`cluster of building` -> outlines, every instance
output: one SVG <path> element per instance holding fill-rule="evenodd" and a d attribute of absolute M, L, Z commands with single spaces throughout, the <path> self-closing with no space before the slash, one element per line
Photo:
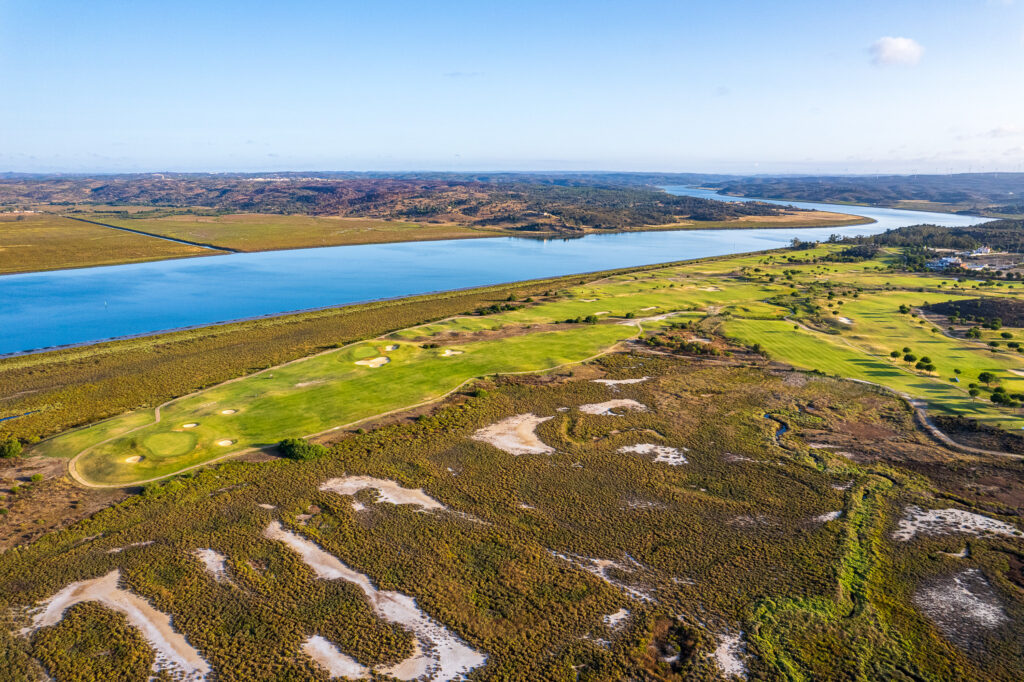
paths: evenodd
<path fill-rule="evenodd" d="M 986 246 L 982 246 L 972 251 L 959 252 L 954 255 L 942 257 L 927 263 L 927 267 L 933 270 L 962 269 L 976 271 L 990 269 L 1003 269 L 1000 264 L 996 264 L 987 262 L 983 263 L 967 263 L 962 259 L 988 255 L 992 253 L 992 249 Z"/>

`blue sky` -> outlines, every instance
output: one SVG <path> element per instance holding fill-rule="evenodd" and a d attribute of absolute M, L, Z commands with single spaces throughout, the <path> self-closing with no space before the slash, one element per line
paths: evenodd
<path fill-rule="evenodd" d="M 731 172 L 931 172 L 1024 169 L 1024 0 L 847 0 L 587 1 L 376 1 L 203 2 L 0 0 L 0 171 L 532 169 L 590 169 Z"/>

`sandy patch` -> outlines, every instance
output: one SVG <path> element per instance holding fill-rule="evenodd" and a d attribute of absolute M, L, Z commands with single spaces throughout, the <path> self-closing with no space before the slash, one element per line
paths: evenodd
<path fill-rule="evenodd" d="M 387 352 L 398 350 L 399 346 L 398 344 L 391 344 L 386 346 L 385 346 L 384 350 Z"/>
<path fill-rule="evenodd" d="M 619 325 L 636 325 L 642 323 L 646 323 L 660 321 L 676 316 L 679 313 L 674 312 L 648 317 L 628 319 L 618 322 Z"/>
<path fill-rule="evenodd" d="M 226 557 L 212 549 L 197 549 L 192 552 L 200 561 L 208 573 L 217 581 L 222 581 L 227 578 L 226 565 Z"/>
<path fill-rule="evenodd" d="M 672 466 L 687 464 L 688 461 L 682 452 L 689 450 L 686 448 L 678 449 L 666 446 L 646 443 L 620 447 L 616 452 L 623 453 L 632 453 L 648 455 L 655 454 L 654 462 L 665 463 Z"/>
<path fill-rule="evenodd" d="M 853 322 L 850 318 L 842 316 L 838 316 L 840 317 L 837 317 L 838 321 L 844 324 L 851 325 L 853 324 Z"/>
<path fill-rule="evenodd" d="M 230 439 L 221 439 L 223 440 L 219 440 L 215 443 L 219 446 L 225 447 L 228 446 L 232 445 L 236 442 L 235 441 Z"/>
<path fill-rule="evenodd" d="M 106 552 L 109 554 L 117 554 L 129 549 L 137 547 L 142 547 L 147 546 L 153 544 L 153 540 L 147 540 L 149 541 L 144 541 L 130 544 L 125 546 L 111 549 Z"/>
<path fill-rule="evenodd" d="M 625 379 L 614 380 L 612 379 L 594 379 L 592 382 L 610 386 L 635 384 L 647 381 L 651 377 L 645 376 L 641 378 Z"/>
<path fill-rule="evenodd" d="M 257 506 L 264 509 L 269 510 L 273 510 L 277 508 L 275 505 L 268 504 L 264 503 L 258 503 Z"/>
<path fill-rule="evenodd" d="M 579 410 L 584 413 L 595 415 L 623 416 L 619 414 L 612 411 L 619 408 L 644 412 L 648 409 L 646 406 L 632 399 L 616 399 L 600 403 L 580 405 Z"/>
<path fill-rule="evenodd" d="M 187 429 L 191 429 L 197 427 L 199 423 L 191 422 L 193 423 L 189 423 L 183 424 L 181 428 Z"/>
<path fill-rule="evenodd" d="M 839 519 L 842 515 L 843 512 L 840 510 L 825 513 L 820 515 L 813 518 L 814 521 L 821 523 L 825 523 Z"/>
<path fill-rule="evenodd" d="M 319 379 L 320 380 L 315 380 L 300 382 L 293 385 L 297 388 L 301 388 L 314 385 L 325 383 L 325 380 Z"/>
<path fill-rule="evenodd" d="M 596 316 L 602 315 L 606 315 L 610 314 L 610 311 L 599 311 L 592 314 Z"/>
<path fill-rule="evenodd" d="M 535 430 L 538 425 L 549 420 L 554 417 L 538 417 L 531 413 L 514 416 L 478 430 L 472 435 L 471 439 L 487 443 L 510 454 L 516 455 L 533 454 L 544 454 L 554 452 L 553 448 L 543 443 L 536 434 Z"/>
<path fill-rule="evenodd" d="M 626 609 L 621 609 L 614 613 L 603 616 L 603 622 L 610 628 L 615 629 L 621 626 L 630 614 L 630 610 Z"/>
<path fill-rule="evenodd" d="M 42 604 L 41 610 L 34 615 L 32 626 L 23 633 L 28 634 L 42 627 L 53 626 L 60 622 L 66 610 L 75 604 L 92 601 L 123 614 L 132 626 L 136 627 L 154 650 L 156 655 L 153 667 L 154 672 L 167 671 L 174 679 L 203 680 L 210 671 L 210 667 L 184 637 L 173 629 L 170 617 L 154 609 L 147 601 L 128 591 L 118 587 L 119 571 L 115 570 L 101 577 L 73 583 L 69 585 Z"/>
<path fill-rule="evenodd" d="M 450 349 L 446 349 L 441 355 L 441 357 L 449 357 L 463 354 L 463 351 Z"/>
<path fill-rule="evenodd" d="M 135 455 L 127 457 L 124 461 L 131 464 L 138 463 L 142 461 L 143 457 L 139 455 Z"/>
<path fill-rule="evenodd" d="M 650 306 L 642 308 L 641 307 L 641 311 L 646 311 L 655 310 L 659 307 L 657 306 Z"/>
<path fill-rule="evenodd" d="M 303 651 L 326 670 L 331 678 L 363 679 L 369 677 L 370 673 L 369 669 L 361 665 L 354 659 L 341 652 L 328 640 L 318 635 L 315 635 L 306 639 L 301 647 Z"/>
<path fill-rule="evenodd" d="M 594 302 L 598 301 L 598 299 L 580 299 L 581 302 Z"/>
<path fill-rule="evenodd" d="M 357 361 L 355 363 L 356 365 L 367 366 L 373 368 L 377 368 L 389 363 L 391 358 L 380 356 L 375 358 Z"/>
<path fill-rule="evenodd" d="M 717 292 L 722 290 L 718 287 L 714 286 L 709 286 L 705 287 L 700 287 L 700 290 L 708 292 Z"/>
<path fill-rule="evenodd" d="M 1001 605 L 997 594 L 980 570 L 972 568 L 934 581 L 919 588 L 913 598 L 915 604 L 936 626 L 950 640 L 963 647 L 969 647 L 980 633 L 1002 625 L 1009 620 Z"/>
<path fill-rule="evenodd" d="M 413 598 L 397 592 L 377 590 L 368 577 L 353 570 L 312 542 L 282 527 L 279 522 L 272 522 L 264 532 L 264 537 L 281 542 L 298 554 L 320 579 L 343 580 L 354 584 L 362 590 L 375 613 L 384 620 L 402 625 L 411 631 L 417 640 L 413 655 L 395 666 L 377 670 L 403 680 L 410 680 L 425 676 L 437 682 L 456 679 L 485 663 L 486 657 L 467 646 L 456 635 L 421 611 Z"/>
<path fill-rule="evenodd" d="M 725 677 L 739 677 L 743 679 L 747 678 L 748 671 L 743 659 L 745 652 L 745 647 L 742 641 L 742 634 L 737 635 L 719 634 L 717 637 L 718 645 L 712 654 Z"/>
<path fill-rule="evenodd" d="M 1024 376 L 1024 370 L 1013 369 L 1009 369 L 1008 371 L 1016 375 L 1020 376 Z"/>
<path fill-rule="evenodd" d="M 650 602 L 654 601 L 647 590 L 625 582 L 613 576 L 610 571 L 614 570 L 620 573 L 633 574 L 645 570 L 644 566 L 628 555 L 625 556 L 627 564 L 606 559 L 599 559 L 573 554 L 565 554 L 549 550 L 552 556 L 568 562 L 577 567 L 624 591 L 633 598 L 639 601 Z"/>
<path fill-rule="evenodd" d="M 367 508 L 362 503 L 357 500 L 353 500 L 351 505 L 353 510 L 357 512 L 365 510 Z"/>
<path fill-rule="evenodd" d="M 235 409 L 225 409 L 220 412 L 223 415 L 231 415 L 236 413 L 238 411 Z"/>
<path fill-rule="evenodd" d="M 904 514 L 892 536 L 896 541 L 909 541 L 918 534 L 925 535 L 939 535 L 955 533 L 962 533 L 974 535 L 993 534 L 1019 538 L 1024 537 L 1024 532 L 1011 525 L 997 519 L 955 508 L 926 510 L 916 506 L 908 506 Z"/>
<path fill-rule="evenodd" d="M 442 504 L 425 493 L 421 488 L 413 489 L 405 488 L 390 480 L 373 478 L 366 476 L 348 476 L 341 478 L 334 478 L 327 481 L 320 486 L 321 491 L 333 492 L 342 495 L 352 495 L 364 489 L 372 489 L 378 492 L 380 501 L 398 505 L 413 504 L 428 510 L 445 508 Z"/>

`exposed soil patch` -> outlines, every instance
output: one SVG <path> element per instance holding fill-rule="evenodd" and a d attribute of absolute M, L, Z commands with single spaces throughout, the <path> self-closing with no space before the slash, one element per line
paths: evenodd
<path fill-rule="evenodd" d="M 478 430 L 473 434 L 472 439 L 478 441 L 485 442 L 513 455 L 536 454 L 554 453 L 554 449 L 542 442 L 534 431 L 538 425 L 549 420 L 554 417 L 540 417 L 529 413 L 514 416 Z"/>
<path fill-rule="evenodd" d="M 647 407 L 641 403 L 631 399 L 615 399 L 600 403 L 590 404 L 586 404 L 579 406 L 579 410 L 586 414 L 597 415 L 620 416 L 622 415 L 613 411 L 617 409 L 633 410 L 642 412 L 647 411 Z"/>
<path fill-rule="evenodd" d="M 964 648 L 976 645 L 986 632 L 1002 625 L 1009 620 L 995 591 L 980 570 L 971 568 L 950 576 L 931 581 L 919 587 L 913 598 L 915 604 L 949 640 Z"/>
<path fill-rule="evenodd" d="M 298 554 L 319 578 L 330 580 L 340 579 L 354 584 L 362 590 L 375 613 L 384 620 L 402 625 L 412 631 L 418 642 L 412 656 L 394 666 L 378 671 L 405 680 L 410 680 L 424 677 L 437 682 L 456 679 L 485 663 L 486 657 L 467 646 L 455 634 L 420 610 L 413 598 L 396 592 L 377 590 L 368 577 L 353 570 L 312 542 L 282 527 L 279 522 L 272 522 L 264 532 L 264 537 L 281 542 Z"/>
<path fill-rule="evenodd" d="M 738 677 L 746 680 L 748 672 L 746 665 L 743 659 L 745 655 L 745 647 L 743 643 L 741 634 L 719 634 L 717 638 L 718 645 L 712 654 L 723 674 L 727 678 Z"/>
<path fill-rule="evenodd" d="M 223 581 L 227 579 L 226 563 L 226 558 L 221 554 L 211 549 L 195 549 L 193 554 L 199 559 L 208 573 L 217 581 Z"/>
<path fill-rule="evenodd" d="M 342 478 L 334 478 L 327 481 L 320 486 L 320 490 L 336 493 L 342 495 L 353 495 L 361 490 L 372 489 L 378 492 L 380 501 L 398 505 L 410 504 L 419 506 L 426 510 L 437 509 L 444 509 L 443 505 L 428 495 L 420 488 L 414 489 L 405 488 L 390 480 L 373 478 L 368 476 L 349 476 Z"/>
<path fill-rule="evenodd" d="M 138 629 L 156 653 L 154 672 L 166 671 L 178 679 L 193 680 L 203 680 L 210 671 L 210 667 L 184 637 L 172 629 L 170 617 L 154 609 L 147 601 L 128 591 L 118 587 L 120 572 L 115 570 L 102 577 L 70 584 L 42 605 L 41 611 L 34 616 L 32 625 L 27 633 L 59 623 L 67 609 L 81 602 L 94 601 L 125 615 L 129 622 Z"/>
<path fill-rule="evenodd" d="M 593 379 L 593 383 L 598 383 L 610 386 L 635 384 L 645 382 L 651 378 L 647 376 L 639 378 L 625 379 Z"/>
<path fill-rule="evenodd" d="M 325 669 L 332 678 L 364 679 L 370 676 L 370 670 L 361 665 L 354 659 L 341 652 L 328 640 L 318 635 L 315 635 L 306 639 L 302 646 L 302 651 Z"/>
<path fill-rule="evenodd" d="M 659 463 L 665 463 L 671 466 L 676 466 L 686 464 L 689 462 L 682 453 L 688 449 L 684 448 L 681 450 L 667 446 L 646 443 L 629 446 L 623 446 L 616 451 L 622 453 L 632 453 L 649 455 L 651 454 L 655 455 L 654 462 Z"/>
<path fill-rule="evenodd" d="M 391 359 L 384 356 L 380 356 L 372 359 L 360 360 L 355 362 L 356 365 L 367 366 L 371 368 L 377 368 L 389 363 Z"/>
<path fill-rule="evenodd" d="M 1024 532 L 1002 521 L 975 513 L 955 508 L 925 510 L 916 506 L 909 506 L 892 535 L 893 539 L 900 541 L 909 541 L 918 534 L 925 535 L 941 535 L 955 533 L 975 535 L 993 534 L 1011 537 L 1024 537 Z"/>

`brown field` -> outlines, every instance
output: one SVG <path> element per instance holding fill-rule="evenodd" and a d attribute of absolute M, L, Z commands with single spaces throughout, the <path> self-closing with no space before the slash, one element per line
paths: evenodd
<path fill-rule="evenodd" d="M 0 214 L 0 274 L 104 265 L 213 254 L 217 252 L 75 221 L 52 214 Z"/>
<path fill-rule="evenodd" d="M 360 218 L 296 215 L 232 214 L 216 216 L 182 215 L 158 218 L 126 219 L 122 217 L 106 217 L 100 212 L 89 218 L 109 224 L 186 240 L 212 244 L 240 251 L 259 251 L 346 245 L 468 238 L 494 236 L 494 232 L 449 224 L 421 224 Z"/>

